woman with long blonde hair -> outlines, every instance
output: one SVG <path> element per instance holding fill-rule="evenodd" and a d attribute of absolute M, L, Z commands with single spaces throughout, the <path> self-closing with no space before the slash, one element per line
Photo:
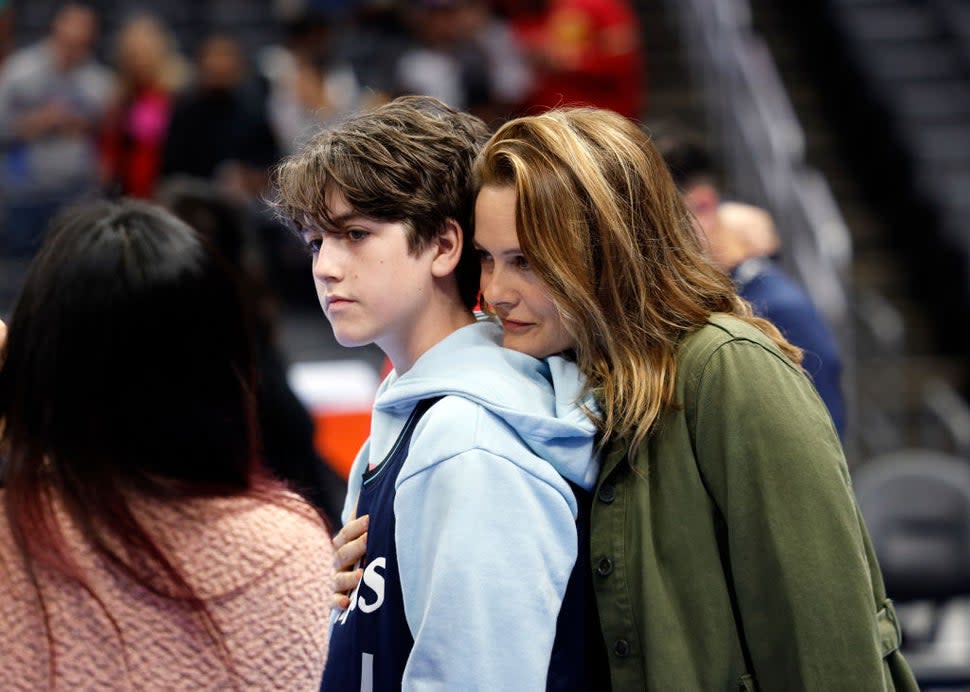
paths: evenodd
<path fill-rule="evenodd" d="M 898 650 L 899 630 L 850 487 L 846 463 L 830 417 L 800 365 L 801 355 L 769 322 L 754 317 L 729 280 L 704 257 L 688 213 L 662 159 L 647 136 L 629 120 L 602 109 L 568 109 L 512 120 L 493 134 L 476 162 L 475 242 L 482 259 L 482 299 L 504 325 L 505 346 L 540 358 L 564 351 L 576 360 L 599 407 L 589 412 L 600 428 L 602 463 L 591 520 L 591 556 L 600 622 L 614 690 L 867 690 L 918 689 Z"/>

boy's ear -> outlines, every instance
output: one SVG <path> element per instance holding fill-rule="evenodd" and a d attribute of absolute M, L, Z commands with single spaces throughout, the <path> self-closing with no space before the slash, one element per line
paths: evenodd
<path fill-rule="evenodd" d="M 437 278 L 443 278 L 453 274 L 458 265 L 463 249 L 463 233 L 460 224 L 452 218 L 447 218 L 442 229 L 433 242 L 434 256 L 432 263 L 432 274 Z"/>

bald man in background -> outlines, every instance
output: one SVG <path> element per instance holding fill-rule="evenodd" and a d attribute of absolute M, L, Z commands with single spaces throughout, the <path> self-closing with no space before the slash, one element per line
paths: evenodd
<path fill-rule="evenodd" d="M 841 384 L 842 363 L 837 344 L 826 322 L 802 287 L 772 259 L 781 249 L 771 216 L 763 210 L 748 205 L 723 201 L 719 192 L 713 159 L 702 145 L 689 135 L 662 130 L 654 139 L 658 149 L 664 157 L 688 208 L 692 212 L 699 237 L 710 259 L 733 279 L 739 295 L 751 303 L 756 315 L 771 320 L 790 342 L 804 350 L 803 367 L 810 377 L 829 412 L 840 437 L 844 435 L 846 411 Z"/>

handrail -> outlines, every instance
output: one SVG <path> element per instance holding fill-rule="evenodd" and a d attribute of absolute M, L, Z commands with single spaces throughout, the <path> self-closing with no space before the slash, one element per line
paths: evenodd
<path fill-rule="evenodd" d="M 679 16 L 692 73 L 702 90 L 719 149 L 724 153 L 725 172 L 735 191 L 751 202 L 764 205 L 775 217 L 784 245 L 793 252 L 785 261 L 829 321 L 842 348 L 846 374 L 844 387 L 851 420 L 858 419 L 859 394 L 855 376 L 855 325 L 850 307 L 852 246 L 848 229 L 826 179 L 806 162 L 806 138 L 771 53 L 763 39 L 754 31 L 749 0 L 667 0 L 669 13 Z M 866 335 L 888 353 L 896 353 L 893 343 L 881 343 L 879 333 Z M 851 432 L 846 446 L 852 450 L 857 444 Z"/>
<path fill-rule="evenodd" d="M 934 416 L 946 433 L 954 452 L 970 460 L 970 410 L 964 401 L 950 384 L 938 377 L 932 377 L 923 386 L 922 397 L 926 410 Z"/>
<path fill-rule="evenodd" d="M 694 79 L 701 86 L 728 177 L 746 200 L 763 205 L 775 215 L 784 244 L 794 252 L 787 262 L 833 327 L 842 348 L 846 371 L 846 393 L 852 418 L 857 420 L 864 404 L 866 417 L 884 428 L 893 428 L 893 402 L 906 396 L 907 385 L 899 362 L 904 356 L 905 328 L 901 314 L 883 297 L 871 290 L 855 296 L 851 282 L 852 243 L 848 228 L 825 177 L 807 164 L 805 135 L 768 48 L 752 26 L 749 0 L 667 0 L 669 13 L 679 15 Z M 952 387 L 941 381 L 931 381 L 922 388 L 921 410 L 938 421 L 954 448 L 970 455 L 970 409 Z M 869 357 L 887 364 L 884 376 L 862 404 L 863 386 L 855 378 L 858 367 L 854 357 L 857 337 Z M 871 430 L 855 430 L 856 442 L 868 436 Z M 900 441 L 898 430 L 884 441 Z"/>

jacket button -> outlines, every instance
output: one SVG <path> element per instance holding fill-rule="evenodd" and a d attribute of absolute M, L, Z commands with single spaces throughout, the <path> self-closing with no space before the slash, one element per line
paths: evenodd
<path fill-rule="evenodd" d="M 616 641 L 614 648 L 615 654 L 619 657 L 626 657 L 630 651 L 630 647 L 628 641 L 621 639 Z"/>
<path fill-rule="evenodd" d="M 600 501 L 607 504 L 611 503 L 615 500 L 616 494 L 614 485 L 605 482 L 601 487 L 598 494 Z"/>
<path fill-rule="evenodd" d="M 597 566 L 597 573 L 601 576 L 607 576 L 612 573 L 613 569 L 613 563 L 611 559 L 604 557 L 599 562 Z"/>

